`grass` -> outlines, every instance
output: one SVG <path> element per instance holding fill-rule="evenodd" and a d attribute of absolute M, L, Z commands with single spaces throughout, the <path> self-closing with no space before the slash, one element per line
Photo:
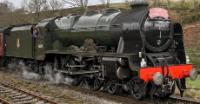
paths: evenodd
<path fill-rule="evenodd" d="M 187 48 L 186 50 L 188 57 L 189 55 L 190 61 L 194 66 L 194 67 L 200 71 L 199 67 L 200 69 L 200 49 L 196 48 L 198 47 L 193 48 L 195 47 L 191 48 Z M 190 88 L 195 88 L 200 89 L 200 74 L 197 79 L 194 81 L 193 81 L 188 78 L 187 81 L 187 86 Z"/>
<path fill-rule="evenodd" d="M 198 69 L 199 67 L 200 69 L 200 49 L 196 48 L 188 48 L 187 47 L 186 52 L 189 57 L 190 61 L 194 66 L 195 67 Z"/>
<path fill-rule="evenodd" d="M 187 81 L 187 87 L 190 88 L 195 88 L 200 89 L 200 74 L 197 79 L 194 81 L 193 81 L 188 78 Z"/>

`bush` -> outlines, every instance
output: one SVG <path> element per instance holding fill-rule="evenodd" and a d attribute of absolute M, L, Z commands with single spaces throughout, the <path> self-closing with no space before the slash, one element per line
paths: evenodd
<path fill-rule="evenodd" d="M 191 13 L 188 15 L 183 16 L 181 17 L 181 21 L 179 21 L 183 24 L 186 24 L 191 23 L 196 21 L 200 21 L 200 13 L 193 13 L 195 12 Z M 183 13 L 183 15 L 184 15 L 184 14 Z"/>

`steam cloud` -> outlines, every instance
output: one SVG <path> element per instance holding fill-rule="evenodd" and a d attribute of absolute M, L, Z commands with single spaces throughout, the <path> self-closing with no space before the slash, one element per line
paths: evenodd
<path fill-rule="evenodd" d="M 18 62 L 20 63 L 10 63 L 8 64 L 8 68 L 13 71 L 14 70 L 20 73 L 20 74 L 24 79 L 29 80 L 36 80 L 34 81 L 43 80 L 47 81 L 51 84 L 65 84 L 70 85 L 72 84 L 74 80 L 73 78 L 64 76 L 62 73 L 58 72 L 57 71 L 56 73 L 52 71 L 57 69 L 53 69 L 53 67 L 49 64 L 48 64 L 43 67 L 44 69 L 44 75 L 41 75 L 32 71 L 30 66 L 26 65 L 23 61 Z"/>
<path fill-rule="evenodd" d="M 22 71 L 22 74 L 23 78 L 27 79 L 28 80 L 40 80 L 41 78 L 42 77 L 38 74 L 33 72 L 28 71 L 30 70 L 29 67 L 27 67 L 23 61 L 20 61 L 19 63 L 19 67 Z"/>

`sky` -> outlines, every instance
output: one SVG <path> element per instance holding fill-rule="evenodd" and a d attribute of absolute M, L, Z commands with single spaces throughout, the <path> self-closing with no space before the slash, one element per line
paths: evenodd
<path fill-rule="evenodd" d="M 15 7 L 20 8 L 23 0 L 6 0 L 13 3 Z M 0 0 L 0 2 L 3 2 L 5 0 Z"/>
<path fill-rule="evenodd" d="M 6 0 L 13 3 L 16 8 L 20 8 L 22 4 L 23 0 Z M 101 0 L 89 0 L 89 4 L 91 5 L 98 4 L 101 3 L 99 1 Z M 124 0 L 112 0 L 110 1 L 114 3 L 118 2 L 122 2 Z M 0 0 L 0 2 L 3 2 L 5 0 Z"/>

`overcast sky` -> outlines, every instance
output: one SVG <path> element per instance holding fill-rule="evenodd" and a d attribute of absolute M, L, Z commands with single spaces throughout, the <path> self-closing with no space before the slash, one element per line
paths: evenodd
<path fill-rule="evenodd" d="M 13 3 L 15 7 L 19 7 L 17 8 L 21 7 L 22 1 L 24 0 L 6 0 Z M 4 0 L 0 0 L 0 2 L 6 1 Z"/>
<path fill-rule="evenodd" d="M 8 0 L 8 1 L 13 3 L 15 7 L 20 8 L 23 0 Z M 89 4 L 92 5 L 100 3 L 99 1 L 101 0 L 89 0 Z M 122 2 L 124 0 L 111 0 L 111 2 Z M 5 0 L 0 0 L 1 2 Z"/>

